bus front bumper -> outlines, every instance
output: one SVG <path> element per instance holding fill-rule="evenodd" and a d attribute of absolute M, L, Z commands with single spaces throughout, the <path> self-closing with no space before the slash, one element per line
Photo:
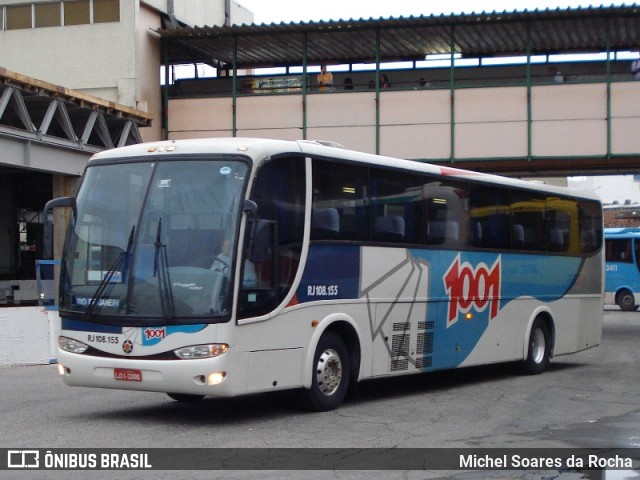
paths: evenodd
<path fill-rule="evenodd" d="M 243 388 L 241 375 L 237 375 L 239 362 L 233 348 L 218 357 L 202 359 L 176 360 L 150 360 L 127 358 L 109 358 L 71 353 L 58 348 L 58 370 L 66 385 L 127 390 L 131 390 L 227 397 L 237 395 Z"/>

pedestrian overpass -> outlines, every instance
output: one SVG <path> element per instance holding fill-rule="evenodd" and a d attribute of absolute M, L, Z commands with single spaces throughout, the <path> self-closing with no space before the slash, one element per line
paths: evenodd
<path fill-rule="evenodd" d="M 234 136 L 332 140 L 355 150 L 519 176 L 588 174 L 636 171 L 640 165 L 640 85 L 630 72 L 640 32 L 640 6 L 629 6 L 438 16 L 222 27 L 170 28 L 160 30 L 165 65 L 164 130 L 167 139 Z M 315 78 L 321 63 L 327 63 L 335 79 L 331 91 L 319 91 Z M 177 78 L 175 64 L 196 64 L 192 78 Z M 199 75 L 201 64 L 215 68 L 213 77 Z M 389 89 L 381 80 L 385 74 L 389 81 Z"/>

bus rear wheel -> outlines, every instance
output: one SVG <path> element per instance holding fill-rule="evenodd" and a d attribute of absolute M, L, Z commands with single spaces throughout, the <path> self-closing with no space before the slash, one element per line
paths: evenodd
<path fill-rule="evenodd" d="M 635 299 L 633 294 L 628 290 L 623 290 L 619 292 L 616 298 L 616 302 L 620 309 L 624 311 L 634 311 L 638 308 L 635 304 Z"/>
<path fill-rule="evenodd" d="M 542 318 L 536 318 L 532 325 L 529 337 L 528 352 L 527 357 L 524 363 L 524 369 L 526 373 L 534 375 L 544 372 L 547 368 L 550 360 L 551 352 L 551 337 L 548 325 Z"/>
<path fill-rule="evenodd" d="M 305 406 L 314 411 L 326 411 L 335 409 L 343 402 L 349 386 L 351 369 L 348 351 L 342 338 L 333 333 L 326 333 L 320 339 L 314 355 L 312 378 L 311 388 L 303 390 L 303 399 Z"/>

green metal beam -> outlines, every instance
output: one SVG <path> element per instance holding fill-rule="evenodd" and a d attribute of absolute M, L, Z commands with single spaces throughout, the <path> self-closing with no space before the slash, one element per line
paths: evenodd
<path fill-rule="evenodd" d="M 302 85 L 302 135 L 304 140 L 308 139 L 307 138 L 307 96 L 308 92 L 307 83 L 308 49 L 308 36 L 307 32 L 303 32 L 303 62 Z"/>
<path fill-rule="evenodd" d="M 233 69 L 232 84 L 232 136 L 235 137 L 237 136 L 237 92 L 238 88 L 237 75 L 238 63 L 237 65 L 238 55 L 238 35 L 234 36 L 233 49 L 233 56 L 232 65 Z"/>
<path fill-rule="evenodd" d="M 450 70 L 450 94 L 451 98 L 450 113 L 450 162 L 455 164 L 455 25 L 451 25 L 450 50 L 450 57 L 451 61 Z"/>
<path fill-rule="evenodd" d="M 611 89 L 612 85 L 611 78 L 611 43 L 610 20 L 608 19 L 605 34 L 605 42 L 607 58 L 606 63 L 606 108 L 607 150 L 606 157 L 608 161 L 612 158 L 612 134 L 611 101 Z"/>
<path fill-rule="evenodd" d="M 380 28 L 376 28 L 376 62 L 375 85 L 375 104 L 376 108 L 375 113 L 375 150 L 376 154 L 380 155 L 380 70 L 381 54 L 380 50 L 381 46 Z"/>
<path fill-rule="evenodd" d="M 526 67 L 526 85 L 527 107 L 527 158 L 530 163 L 532 160 L 532 78 L 531 57 L 532 47 L 531 26 L 531 22 L 527 20 L 526 41 L 527 62 Z"/>

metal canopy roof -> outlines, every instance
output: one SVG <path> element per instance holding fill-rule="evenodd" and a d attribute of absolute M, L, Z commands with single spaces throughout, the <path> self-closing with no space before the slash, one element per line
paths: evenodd
<path fill-rule="evenodd" d="M 92 152 L 127 144 L 142 142 L 138 128 L 150 125 L 152 118 L 148 113 L 101 99 L 76 91 L 35 79 L 0 67 L 0 137 L 5 135 L 67 148 Z"/>
<path fill-rule="evenodd" d="M 379 31 L 380 61 L 422 60 L 428 54 L 449 54 L 454 46 L 454 52 L 467 56 L 490 56 L 564 52 L 595 51 L 636 49 L 639 45 L 640 23 L 640 4 L 603 6 L 571 9 L 557 9 L 471 13 L 470 14 L 328 21 L 302 23 L 164 28 L 158 31 L 168 48 L 164 62 L 169 64 L 192 63 L 204 63 L 227 68 L 233 66 L 234 48 L 237 42 L 237 68 L 272 66 L 301 65 L 305 50 L 308 64 L 331 63 L 375 63 Z"/>

